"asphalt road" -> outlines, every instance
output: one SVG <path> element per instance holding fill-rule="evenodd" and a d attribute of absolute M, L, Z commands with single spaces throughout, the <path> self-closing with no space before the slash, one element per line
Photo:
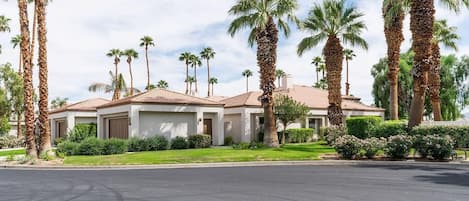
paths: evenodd
<path fill-rule="evenodd" d="M 292 166 L 258 167 L 215 168 L 140 170 L 16 170 L 0 169 L 0 200 L 52 201 L 57 200 L 88 200 L 92 201 L 107 200 L 165 201 L 169 200 L 180 201 L 212 201 L 216 200 L 231 201 L 282 201 L 287 200 L 322 201 L 389 201 L 393 200 L 400 201 L 469 201 L 469 169 L 439 168 L 412 166 L 392 166 L 362 165 L 360 166 Z"/>

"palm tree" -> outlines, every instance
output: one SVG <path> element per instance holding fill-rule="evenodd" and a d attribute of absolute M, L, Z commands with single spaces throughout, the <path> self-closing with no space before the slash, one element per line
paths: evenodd
<path fill-rule="evenodd" d="M 88 91 L 93 92 L 102 91 L 106 93 L 111 93 L 116 94 L 116 91 L 123 92 L 130 94 L 129 92 L 133 90 L 133 91 L 137 93 L 141 92 L 137 89 L 132 89 L 127 87 L 125 80 L 122 74 L 119 74 L 119 76 L 115 76 L 112 71 L 109 71 L 110 79 L 111 77 L 110 84 L 102 83 L 99 82 L 91 84 L 88 88 Z M 114 78 L 118 78 L 117 80 Z"/>
<path fill-rule="evenodd" d="M 51 101 L 51 109 L 58 109 L 63 107 L 67 105 L 68 98 L 63 98 L 57 97 Z"/>
<path fill-rule="evenodd" d="M 202 64 L 202 63 L 199 57 L 195 55 L 192 55 L 190 58 L 190 62 L 191 66 L 194 70 L 194 78 L 195 90 L 195 94 L 198 94 L 198 88 L 197 71 L 197 67 L 201 66 Z"/>
<path fill-rule="evenodd" d="M 286 75 L 284 71 L 280 69 L 278 69 L 275 71 L 275 75 L 278 81 L 278 86 L 276 87 L 280 88 L 281 84 L 281 78 L 285 76 Z"/>
<path fill-rule="evenodd" d="M 23 51 L 23 62 L 24 72 L 23 76 L 24 98 L 24 104 L 25 128 L 25 132 L 26 154 L 33 159 L 37 158 L 36 146 L 34 132 L 34 103 L 33 96 L 34 92 L 32 80 L 32 58 L 30 42 L 30 35 L 26 0 L 18 0 L 19 13 L 19 17 L 21 33 L 21 42 L 20 46 Z"/>
<path fill-rule="evenodd" d="M 348 96 L 350 95 L 349 91 L 350 92 L 349 73 L 349 61 L 353 59 L 356 55 L 354 54 L 353 50 L 349 49 L 344 49 L 343 52 L 346 63 L 346 95 Z"/>
<path fill-rule="evenodd" d="M 185 94 L 189 94 L 189 83 L 187 81 L 189 78 L 189 65 L 192 63 L 190 62 L 192 55 L 193 54 L 189 52 L 185 52 L 180 54 L 179 60 L 184 62 L 186 66 L 186 76 L 185 80 L 186 86 Z"/>
<path fill-rule="evenodd" d="M 8 18 L 3 15 L 1 15 L 0 18 L 0 32 L 10 32 L 9 21 L 12 20 Z M 1 44 L 0 47 L 0 55 L 2 51 L 1 50 Z"/>
<path fill-rule="evenodd" d="M 242 72 L 242 77 L 243 75 L 246 79 L 246 92 L 249 92 L 249 76 L 250 78 L 253 74 L 251 70 L 247 69 L 246 70 Z"/>
<path fill-rule="evenodd" d="M 133 49 L 128 49 L 121 53 L 125 56 L 127 56 L 127 62 L 129 66 L 130 80 L 131 84 L 130 88 L 133 89 L 134 89 L 133 75 L 132 70 L 132 66 L 131 64 L 133 59 L 137 59 L 138 57 L 138 52 L 137 52 Z M 132 96 L 134 91 L 135 90 L 130 90 L 129 95 Z"/>
<path fill-rule="evenodd" d="M 185 80 L 185 83 L 186 81 L 189 85 L 190 95 L 193 95 L 192 90 L 192 85 L 195 81 L 195 78 L 191 76 L 189 76 L 188 79 Z"/>
<path fill-rule="evenodd" d="M 345 0 L 326 0 L 321 4 L 315 4 L 310 12 L 308 17 L 303 23 L 304 29 L 312 33 L 312 35 L 303 39 L 298 46 L 298 55 L 302 55 L 307 50 L 319 45 L 320 42 L 327 40 L 325 47 L 323 49 L 327 71 L 327 84 L 329 93 L 328 98 L 329 100 L 328 115 L 329 120 L 332 125 L 341 125 L 343 122 L 343 114 L 341 106 L 342 101 L 341 90 L 341 77 L 343 58 L 343 49 L 341 42 L 366 49 L 368 48 L 367 42 L 360 36 L 362 32 L 367 26 L 360 20 L 363 15 L 354 7 L 345 6 Z"/>
<path fill-rule="evenodd" d="M 317 56 L 315 57 L 314 57 L 311 63 L 312 64 L 316 66 L 316 78 L 317 76 L 316 82 L 319 83 L 319 72 L 321 72 L 320 64 L 321 66 L 323 63 L 322 57 Z M 324 75 L 323 73 L 323 77 L 324 79 Z"/>
<path fill-rule="evenodd" d="M 457 27 L 449 27 L 446 20 L 438 20 L 434 22 L 434 27 L 432 43 L 432 66 L 428 74 L 429 78 L 429 90 L 433 113 L 435 121 L 442 121 L 441 109 L 440 92 L 440 81 L 441 83 L 440 74 L 441 69 L 440 64 L 440 57 L 441 59 L 439 43 L 440 45 L 441 43 L 444 47 L 452 49 L 456 51 L 459 50 L 455 42 L 461 38 L 457 34 Z"/>
<path fill-rule="evenodd" d="M 155 44 L 153 38 L 149 36 L 145 36 L 140 39 L 140 47 L 144 47 L 145 49 L 145 53 L 147 69 L 147 84 L 146 89 L 149 90 L 150 86 L 150 69 L 149 65 L 148 52 L 149 46 L 155 46 Z"/>
<path fill-rule="evenodd" d="M 213 96 L 214 92 L 213 94 L 214 89 L 214 85 L 217 84 L 218 84 L 218 79 L 214 77 L 213 77 L 209 79 L 209 83 L 211 86 L 211 93 Z"/>
<path fill-rule="evenodd" d="M 157 84 L 157 86 L 155 87 L 162 89 L 167 89 L 169 87 L 168 83 L 164 80 L 160 80 Z"/>
<path fill-rule="evenodd" d="M 214 58 L 215 54 L 216 54 L 211 47 L 206 47 L 200 54 L 202 59 L 205 59 L 207 63 L 207 71 L 208 91 L 207 96 L 209 97 L 211 96 L 210 91 L 210 67 L 209 60 Z"/>
<path fill-rule="evenodd" d="M 20 35 L 16 35 L 16 36 L 11 38 L 11 41 L 10 41 L 13 46 L 13 50 L 14 49 L 20 45 L 21 41 L 21 37 Z M 21 76 L 22 74 L 22 56 L 21 47 L 20 49 L 19 56 L 19 61 L 18 72 Z"/>
<path fill-rule="evenodd" d="M 413 97 L 412 99 L 408 125 L 410 129 L 420 124 L 422 120 L 425 100 L 425 94 L 428 82 L 428 73 L 432 66 L 431 62 L 432 54 L 432 45 L 435 9 L 434 0 L 421 0 L 417 1 L 410 1 L 410 27 L 412 34 L 412 48 L 415 53 L 413 64 L 412 74 L 414 82 L 413 83 Z M 462 5 L 469 7 L 469 0 L 440 0 L 446 7 L 455 12 L 459 12 Z"/>
<path fill-rule="evenodd" d="M 398 103 L 399 99 L 398 94 L 398 78 L 400 69 L 399 67 L 400 55 L 400 51 L 401 45 L 404 40 L 403 29 L 403 24 L 406 12 L 408 6 L 409 0 L 383 0 L 383 8 L 382 10 L 385 21 L 384 31 L 387 45 L 388 69 L 388 75 L 390 82 L 390 120 L 399 120 L 398 107 Z"/>
<path fill-rule="evenodd" d="M 260 68 L 260 85 L 263 92 L 260 98 L 264 111 L 264 143 L 270 147 L 279 147 L 276 125 L 276 119 L 274 115 L 274 99 L 272 93 L 275 88 L 275 74 L 277 55 L 278 31 L 282 31 L 286 38 L 291 33 L 288 21 L 300 24 L 294 13 L 298 9 L 298 4 L 296 0 L 239 0 L 229 9 L 229 14 L 236 17 L 229 26 L 228 32 L 232 37 L 239 31 L 245 28 L 251 29 L 248 39 L 249 45 L 253 46 L 255 41 L 257 44 L 257 61 Z"/>
<path fill-rule="evenodd" d="M 115 71 L 114 72 L 115 77 L 114 79 L 117 84 L 118 81 L 118 75 L 120 75 L 118 72 L 118 65 L 120 62 L 120 58 L 122 55 L 122 51 L 118 49 L 112 49 L 105 55 L 112 58 L 114 58 Z M 112 99 L 113 101 L 116 100 L 120 99 L 120 90 L 115 90 Z"/>

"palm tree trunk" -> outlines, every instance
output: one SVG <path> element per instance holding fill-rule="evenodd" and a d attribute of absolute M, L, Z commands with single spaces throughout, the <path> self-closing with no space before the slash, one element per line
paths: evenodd
<path fill-rule="evenodd" d="M 38 18 L 38 27 L 39 55 L 38 59 L 39 69 L 39 110 L 40 138 L 40 142 L 39 155 L 46 154 L 52 149 L 51 144 L 51 137 L 49 125 L 49 119 L 48 112 L 49 114 L 48 103 L 48 79 L 47 46 L 47 42 L 46 15 L 46 5 L 45 0 L 37 0 L 38 4 L 37 6 Z"/>
<path fill-rule="evenodd" d="M 404 40 L 403 31 L 404 12 L 402 9 L 393 17 L 388 25 L 384 27 L 384 31 L 388 48 L 387 47 L 388 65 L 388 77 L 390 81 L 390 120 L 399 120 L 398 108 L 399 110 L 398 81 L 398 77 L 400 69 L 399 63 L 400 59 L 400 51 L 401 45 Z M 389 5 L 388 7 L 383 8 L 383 15 L 389 12 L 393 5 Z"/>
<path fill-rule="evenodd" d="M 195 82 L 194 80 L 195 88 L 195 94 L 198 94 L 198 88 L 197 73 L 197 65 L 194 65 L 194 76 Z"/>
<path fill-rule="evenodd" d="M 346 61 L 346 95 L 349 96 L 350 87 L 349 78 L 349 62 L 347 58 Z"/>
<path fill-rule="evenodd" d="M 188 81 L 189 77 L 189 73 L 188 75 L 189 68 L 189 64 L 186 60 L 186 81 L 185 79 L 186 83 L 186 89 L 185 94 L 189 94 L 189 79 Z"/>
<path fill-rule="evenodd" d="M 317 82 L 318 84 L 319 82 L 319 72 L 320 71 L 316 70 Z"/>
<path fill-rule="evenodd" d="M 428 72 L 431 67 L 430 59 L 431 57 L 431 42 L 433 35 L 434 13 L 435 13 L 434 4 L 434 0 L 421 0 L 417 1 L 411 1 L 411 29 L 413 42 L 412 43 L 412 48 L 415 52 L 413 68 L 411 72 L 414 80 L 413 87 L 414 96 L 412 98 L 409 122 L 409 128 L 419 125 L 422 121 L 425 99 L 425 93 L 428 83 Z"/>
<path fill-rule="evenodd" d="M 35 141 L 34 130 L 34 111 L 33 94 L 32 71 L 30 37 L 29 26 L 27 10 L 27 0 L 18 0 L 19 13 L 21 33 L 22 40 L 20 46 L 23 53 L 24 78 L 24 90 L 25 128 L 25 132 L 26 154 L 33 159 L 37 159 L 37 154 Z"/>
<path fill-rule="evenodd" d="M 438 43 L 432 43 L 432 55 L 433 53 L 432 60 L 432 67 L 429 72 L 429 88 L 430 98 L 432 106 L 434 121 L 442 121 L 441 107 L 440 94 L 440 81 L 441 83 L 440 73 L 441 69 L 440 64 L 440 60 L 441 56 L 440 53 L 440 49 L 438 45 Z"/>
<path fill-rule="evenodd" d="M 249 77 L 247 75 L 246 78 L 246 93 L 249 92 L 249 79 L 248 81 Z"/>
<path fill-rule="evenodd" d="M 324 51 L 326 65 L 327 71 L 328 97 L 329 103 L 328 112 L 328 116 L 329 120 L 332 125 L 339 125 L 343 124 L 344 115 L 341 106 L 342 101 L 341 92 L 341 77 L 343 57 L 343 48 L 340 43 L 340 40 L 335 36 L 329 36 Z"/>
<path fill-rule="evenodd" d="M 208 91 L 207 95 L 208 97 L 212 96 L 210 94 L 210 70 L 209 59 L 207 59 L 207 75 L 208 75 L 207 79 L 208 83 L 207 81 L 208 85 L 207 85 L 208 87 Z"/>
<path fill-rule="evenodd" d="M 33 18 L 32 33 L 31 43 L 31 47 L 30 52 L 31 50 L 31 62 L 33 66 L 34 53 L 35 45 L 36 35 L 37 23 L 38 19 L 37 15 L 38 11 L 38 0 L 34 0 L 34 7 Z"/>
<path fill-rule="evenodd" d="M 131 81 L 130 96 L 134 95 L 133 94 L 134 89 L 133 76 L 131 63 L 131 59 L 128 60 L 129 68 L 129 72 Z"/>
<path fill-rule="evenodd" d="M 276 128 L 276 120 L 274 114 L 274 107 L 273 92 L 275 88 L 275 75 L 277 55 L 278 31 L 272 17 L 270 17 L 267 26 L 262 30 L 258 28 L 256 33 L 257 51 L 257 61 L 260 68 L 261 79 L 260 80 L 260 87 L 263 92 L 260 98 L 260 100 L 264 109 L 264 125 L 265 129 L 264 138 L 264 144 L 270 147 L 279 147 L 278 135 Z"/>
<path fill-rule="evenodd" d="M 190 84 L 190 95 L 192 95 L 192 81 Z"/>
<path fill-rule="evenodd" d="M 148 45 L 146 45 L 145 48 L 146 63 L 147 67 L 147 90 L 151 89 L 150 88 L 150 71 L 149 66 L 148 51 Z"/>
<path fill-rule="evenodd" d="M 113 96 L 112 100 L 114 101 L 119 99 L 120 97 L 120 90 L 122 90 L 118 87 L 119 83 L 118 66 L 118 62 L 116 57 L 115 59 L 115 63 L 114 61 L 115 67 L 115 85 L 114 89 Z"/>
<path fill-rule="evenodd" d="M 214 94 L 214 84 L 212 84 L 212 88 L 211 91 L 212 89 L 211 93 L 213 97 Z"/>

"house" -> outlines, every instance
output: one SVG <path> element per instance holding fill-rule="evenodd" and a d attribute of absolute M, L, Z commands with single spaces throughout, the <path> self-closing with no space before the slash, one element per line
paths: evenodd
<path fill-rule="evenodd" d="M 72 104 L 66 106 L 49 112 L 49 115 L 51 134 L 52 139 L 60 137 L 62 138 L 66 136 L 77 124 L 82 124 L 97 123 L 96 107 L 110 102 L 111 101 L 101 98 L 96 98 L 83 101 Z"/>
<path fill-rule="evenodd" d="M 257 140 L 259 132 L 262 132 L 263 126 L 263 108 L 257 98 L 263 93 L 259 92 L 248 92 L 234 97 L 221 100 L 225 105 L 225 112 L 224 121 L 225 135 L 233 137 L 234 142 L 248 142 Z M 310 109 L 309 115 L 304 120 L 298 121 L 288 126 L 287 128 L 314 128 L 317 133 L 321 127 L 329 126 L 327 115 L 327 109 L 329 105 L 328 100 L 328 91 L 312 87 L 290 84 L 290 77 L 286 76 L 282 79 L 283 84 L 274 92 L 274 96 L 277 94 L 285 94 L 297 101 L 306 104 Z M 360 99 L 352 96 L 344 96 L 342 103 L 343 112 L 346 117 L 357 116 L 379 116 L 384 118 L 384 109 L 374 107 L 366 105 L 360 102 Z M 279 130 L 283 129 L 281 124 L 277 124 Z"/>
<path fill-rule="evenodd" d="M 224 106 L 222 103 L 167 90 L 163 89 L 155 89 L 141 93 L 102 105 L 97 108 L 98 128 L 98 137 L 103 139 L 116 138 L 120 138 L 125 139 L 133 137 L 148 137 L 156 135 L 162 135 L 169 139 L 179 136 L 185 137 L 195 134 L 207 134 L 212 136 L 212 141 L 213 145 L 222 145 L 224 138 L 223 118 L 224 114 Z"/>

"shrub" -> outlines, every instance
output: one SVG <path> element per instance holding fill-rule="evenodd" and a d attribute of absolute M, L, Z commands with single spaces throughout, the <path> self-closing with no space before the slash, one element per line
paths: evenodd
<path fill-rule="evenodd" d="M 324 130 L 325 138 L 326 141 L 329 145 L 333 145 L 335 142 L 337 138 L 347 135 L 347 128 L 344 126 L 339 126 L 333 125 L 333 126 L 325 128 Z"/>
<path fill-rule="evenodd" d="M 186 138 L 179 136 L 176 137 L 171 140 L 171 149 L 187 149 L 188 147 L 188 143 L 186 139 Z"/>
<path fill-rule="evenodd" d="M 78 151 L 79 143 L 77 143 L 69 141 L 65 141 L 57 145 L 56 154 L 58 155 L 62 155 L 68 156 L 77 155 L 78 153 Z"/>
<path fill-rule="evenodd" d="M 211 137 L 210 135 L 202 134 L 197 134 L 193 135 L 190 135 L 187 140 L 189 145 L 189 148 L 209 148 L 211 144 Z"/>
<path fill-rule="evenodd" d="M 369 138 L 362 141 L 362 148 L 364 151 L 364 155 L 369 159 L 371 159 L 375 157 L 379 151 L 383 149 L 385 144 L 386 144 L 386 140 L 383 138 L 377 138 L 371 137 L 373 138 Z"/>
<path fill-rule="evenodd" d="M 128 151 L 131 152 L 137 152 L 148 151 L 151 149 L 150 140 L 144 139 L 146 138 L 141 138 L 133 137 L 128 140 Z"/>
<path fill-rule="evenodd" d="M 225 146 L 229 146 L 233 145 L 233 137 L 232 136 L 228 136 L 224 138 L 224 144 Z"/>
<path fill-rule="evenodd" d="M 79 145 L 78 148 L 78 155 L 101 155 L 103 152 L 103 141 L 100 140 L 94 137 L 84 139 Z"/>
<path fill-rule="evenodd" d="M 363 117 L 351 117 L 347 119 L 346 118 L 346 123 L 348 131 L 350 135 L 353 135 L 361 139 L 365 139 L 369 137 L 371 133 L 372 129 L 380 124 L 382 120 L 381 117 L 371 116 L 365 116 Z"/>
<path fill-rule="evenodd" d="M 354 136 L 350 135 L 345 135 L 336 139 L 334 146 L 335 150 L 340 154 L 342 158 L 347 159 L 353 159 L 353 158 L 357 157 L 360 152 L 361 148 L 361 140 Z"/>
<path fill-rule="evenodd" d="M 370 136 L 378 138 L 382 137 L 387 138 L 391 136 L 398 135 L 406 135 L 408 134 L 407 129 L 407 123 L 403 121 L 386 121 L 376 126 L 372 129 L 371 130 Z"/>
<path fill-rule="evenodd" d="M 103 143 L 103 150 L 102 154 L 104 155 L 121 154 L 126 153 L 128 149 L 126 140 L 118 139 L 110 139 L 108 140 L 104 140 Z"/>
<path fill-rule="evenodd" d="M 67 139 L 63 138 L 57 137 L 59 138 L 54 138 L 53 143 L 55 145 L 57 145 L 65 141 Z"/>
<path fill-rule="evenodd" d="M 252 142 L 250 143 L 248 148 L 251 149 L 260 149 L 268 147 L 263 143 L 259 142 Z"/>
<path fill-rule="evenodd" d="M 391 157 L 393 159 L 405 159 L 408 155 L 412 146 L 413 138 L 409 136 L 403 135 L 395 135 L 397 136 L 393 136 L 389 137 L 384 150 L 387 156 Z"/>
<path fill-rule="evenodd" d="M 425 136 L 428 140 L 429 144 L 428 153 L 434 160 L 442 160 L 446 159 L 451 156 L 451 154 L 453 151 L 453 142 L 450 136 L 446 135 L 447 136 L 434 135 L 430 135 L 432 136 Z"/>
<path fill-rule="evenodd" d="M 299 143 L 308 142 L 312 137 L 314 133 L 314 129 L 308 128 L 300 128 L 296 129 L 288 129 L 287 132 L 288 140 L 286 141 L 294 143 Z"/>
<path fill-rule="evenodd" d="M 411 132 L 410 131 L 411 135 L 420 135 L 424 136 L 431 135 L 437 135 L 444 136 L 448 135 L 449 136 L 454 140 L 454 144 L 456 148 L 468 148 L 469 146 L 469 126 L 419 126 L 414 128 L 413 128 Z"/>
<path fill-rule="evenodd" d="M 154 151 L 167 150 L 169 147 L 169 142 L 167 138 L 163 136 L 156 135 L 156 136 L 151 137 L 147 139 L 149 144 L 150 151 Z"/>
<path fill-rule="evenodd" d="M 413 144 L 413 148 L 414 148 L 416 153 L 417 153 L 423 158 L 427 158 L 429 151 L 429 145 L 428 139 L 426 136 L 418 135 L 419 136 L 414 136 Z"/>
<path fill-rule="evenodd" d="M 241 143 L 237 144 L 234 144 L 232 145 L 233 149 L 240 150 L 249 149 L 250 145 L 249 143 Z"/>
<path fill-rule="evenodd" d="M 73 142 L 75 142 L 79 143 L 85 139 L 92 137 L 97 137 L 97 125 L 93 123 L 91 124 L 76 124 L 72 131 L 69 132 L 67 139 Z"/>
<path fill-rule="evenodd" d="M 5 148 L 12 148 L 19 147 L 23 146 L 24 143 L 24 139 L 22 138 L 18 139 L 16 136 L 12 136 L 6 135 L 8 136 L 1 136 L 0 139 L 0 149 Z"/>

